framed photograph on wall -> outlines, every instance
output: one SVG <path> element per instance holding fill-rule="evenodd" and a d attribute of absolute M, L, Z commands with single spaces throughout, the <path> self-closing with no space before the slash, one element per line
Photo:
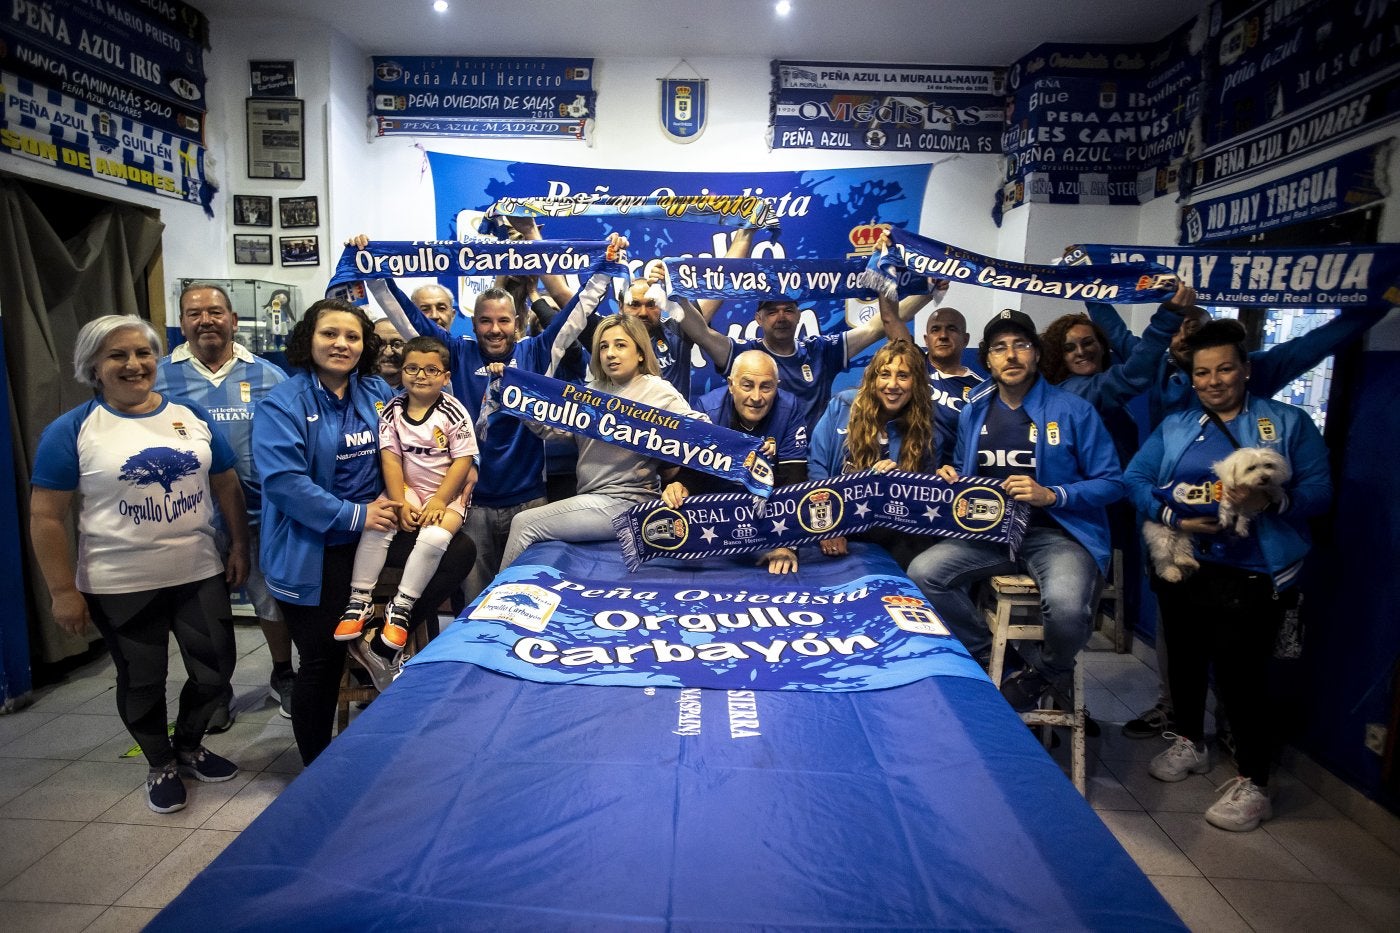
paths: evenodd
<path fill-rule="evenodd" d="M 313 235 L 303 235 L 301 236 L 283 236 L 279 238 L 281 262 L 282 266 L 320 265 L 318 237 Z"/>
<path fill-rule="evenodd" d="M 235 195 L 233 199 L 234 224 L 244 226 L 271 227 L 273 223 L 272 200 L 270 196 Z"/>
<path fill-rule="evenodd" d="M 251 60 L 249 64 L 250 68 L 250 87 L 251 97 L 281 97 L 292 98 L 296 97 L 295 72 L 295 65 L 293 61 L 283 60 Z"/>
<path fill-rule="evenodd" d="M 234 263 L 241 264 L 273 265 L 272 235 L 234 234 L 233 238 L 234 254 Z"/>
<path fill-rule="evenodd" d="M 278 198 L 278 203 L 281 227 L 288 228 L 315 227 L 319 225 L 318 200 L 316 196 Z"/>
<path fill-rule="evenodd" d="M 305 180 L 304 101 L 297 98 L 248 98 L 246 102 L 246 121 L 248 172 L 250 178 Z"/>

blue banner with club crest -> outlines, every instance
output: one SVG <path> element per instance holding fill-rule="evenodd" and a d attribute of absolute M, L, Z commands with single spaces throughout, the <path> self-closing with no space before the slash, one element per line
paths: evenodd
<path fill-rule="evenodd" d="M 1030 507 L 1006 497 L 998 480 L 967 478 L 951 484 L 936 476 L 893 470 L 885 472 L 865 471 L 783 487 L 761 504 L 741 494 L 725 493 L 689 497 L 676 509 L 658 500 L 637 506 L 613 518 L 627 568 L 634 571 L 647 561 L 662 557 L 693 560 L 766 551 L 781 547 L 796 547 L 827 538 L 850 536 L 879 526 L 912 535 L 933 535 L 1006 544 L 1014 556 L 1025 530 Z"/>
<path fill-rule="evenodd" d="M 582 132 L 574 133 L 570 127 L 581 127 L 594 115 L 596 96 L 592 83 L 593 60 L 589 58 L 402 56 L 373 56 L 373 81 L 370 89 L 369 114 L 375 121 L 380 135 L 421 131 L 441 135 L 549 138 L 582 138 Z"/>
<path fill-rule="evenodd" d="M 549 542 L 533 546 L 501 574 L 463 617 L 434 642 L 431 660 L 467 661 L 517 678 L 545 683 L 829 692 L 885 689 L 936 675 L 984 676 L 906 575 L 876 546 L 853 543 L 850 558 L 805 562 L 795 575 L 756 574 L 750 561 L 706 565 L 702 575 L 679 563 L 610 585 L 597 582 L 620 579 L 616 548 L 603 545 L 588 547 Z"/>
<path fill-rule="evenodd" d="M 1111 304 L 1156 303 L 1171 295 L 1177 286 L 1171 268 L 1140 259 L 1095 262 L 1092 270 L 1072 265 L 1051 266 L 999 260 L 901 230 L 891 230 L 891 247 L 887 252 L 871 257 L 864 281 L 881 290 L 893 290 L 908 276 L 923 276 L 1033 295 L 1083 301 L 1099 301 Z"/>
<path fill-rule="evenodd" d="M 1192 248 L 1089 244 L 1069 248 L 1064 263 L 1083 266 L 1128 262 L 1154 262 L 1166 267 L 1196 290 L 1199 304 L 1253 305 L 1324 308 L 1356 306 L 1379 308 L 1400 303 L 1400 244 L 1269 249 Z"/>
<path fill-rule="evenodd" d="M 499 409 L 515 417 L 588 438 L 604 441 L 640 454 L 739 483 L 757 496 L 767 496 L 774 490 L 772 465 L 758 452 L 767 439 L 724 428 L 696 418 L 632 401 L 589 386 L 577 385 L 509 366 L 492 386 L 493 401 L 498 399 Z"/>
<path fill-rule="evenodd" d="M 708 98 L 708 81 L 702 78 L 680 79 L 665 78 L 660 80 L 660 120 L 663 131 L 668 139 L 678 143 L 691 143 L 703 133 L 707 120 Z"/>
<path fill-rule="evenodd" d="M 107 112 L 76 99 L 5 72 L 0 72 L 0 151 L 96 179 L 155 194 L 200 204 L 209 214 L 215 188 L 204 180 L 204 148 L 191 141 Z"/>
<path fill-rule="evenodd" d="M 1386 174 L 1392 144 L 1388 141 L 1354 151 L 1268 183 L 1223 197 L 1199 201 L 1182 208 L 1180 241 L 1184 244 L 1206 243 L 1249 235 L 1287 225 L 1330 216 L 1382 200 L 1388 193 Z"/>
<path fill-rule="evenodd" d="M 999 153 L 1004 122 L 1005 69 L 961 66 L 795 61 L 774 61 L 770 132 L 772 148 L 808 148 L 885 151 Z"/>

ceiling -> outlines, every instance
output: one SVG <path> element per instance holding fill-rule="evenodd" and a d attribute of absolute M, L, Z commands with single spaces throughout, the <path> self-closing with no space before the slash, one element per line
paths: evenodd
<path fill-rule="evenodd" d="M 1042 42 L 1068 41 L 1125 43 L 1158 39 L 1202 9 L 1207 0 L 791 0 L 793 10 L 785 19 L 775 14 L 773 0 L 653 0 L 633 3 L 562 0 L 451 0 L 447 14 L 434 13 L 428 0 L 190 0 L 214 21 L 212 43 L 218 48 L 218 19 L 306 20 L 335 29 L 369 54 L 409 54 L 697 57 L 725 56 L 931 64 L 1007 65 Z"/>

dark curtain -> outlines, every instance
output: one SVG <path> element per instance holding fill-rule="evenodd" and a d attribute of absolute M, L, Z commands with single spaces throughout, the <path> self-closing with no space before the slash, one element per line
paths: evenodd
<path fill-rule="evenodd" d="M 0 177 L 0 317 L 4 333 L 4 377 L 8 385 L 16 479 L 15 492 L 28 586 L 29 633 L 34 657 L 48 663 L 87 650 L 86 641 L 63 632 L 52 623 L 47 590 L 28 544 L 29 480 L 40 433 L 55 417 L 92 397 L 91 390 L 73 380 L 72 353 L 78 330 L 89 321 L 110 313 L 148 315 L 145 272 L 159 249 L 164 225 L 147 210 Z M 164 321 L 156 323 L 158 333 L 164 333 Z"/>

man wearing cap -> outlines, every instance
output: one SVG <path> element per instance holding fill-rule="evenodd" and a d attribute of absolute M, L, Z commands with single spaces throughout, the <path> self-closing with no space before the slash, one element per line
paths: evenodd
<path fill-rule="evenodd" d="M 991 377 L 972 394 L 961 415 L 953 463 L 939 469 L 939 475 L 952 482 L 961 475 L 999 479 L 1007 497 L 1032 506 L 1026 533 L 1015 560 L 1001 544 L 944 538 L 914 559 L 907 571 L 954 634 L 980 662 L 988 661 L 992 636 L 968 594 L 973 582 L 998 574 L 1027 573 L 1040 589 L 1045 640 L 1022 651 L 1028 667 L 1001 685 L 1003 694 L 1017 711 L 1032 709 L 1049 689 L 1068 693 L 1077 653 L 1087 642 L 1110 554 L 1106 506 L 1124 495 L 1120 466 L 1112 441 L 1091 403 L 1051 385 L 1039 376 L 1040 342 L 1035 324 L 1023 311 L 1004 310 L 990 321 L 984 331 L 979 360 Z"/>

